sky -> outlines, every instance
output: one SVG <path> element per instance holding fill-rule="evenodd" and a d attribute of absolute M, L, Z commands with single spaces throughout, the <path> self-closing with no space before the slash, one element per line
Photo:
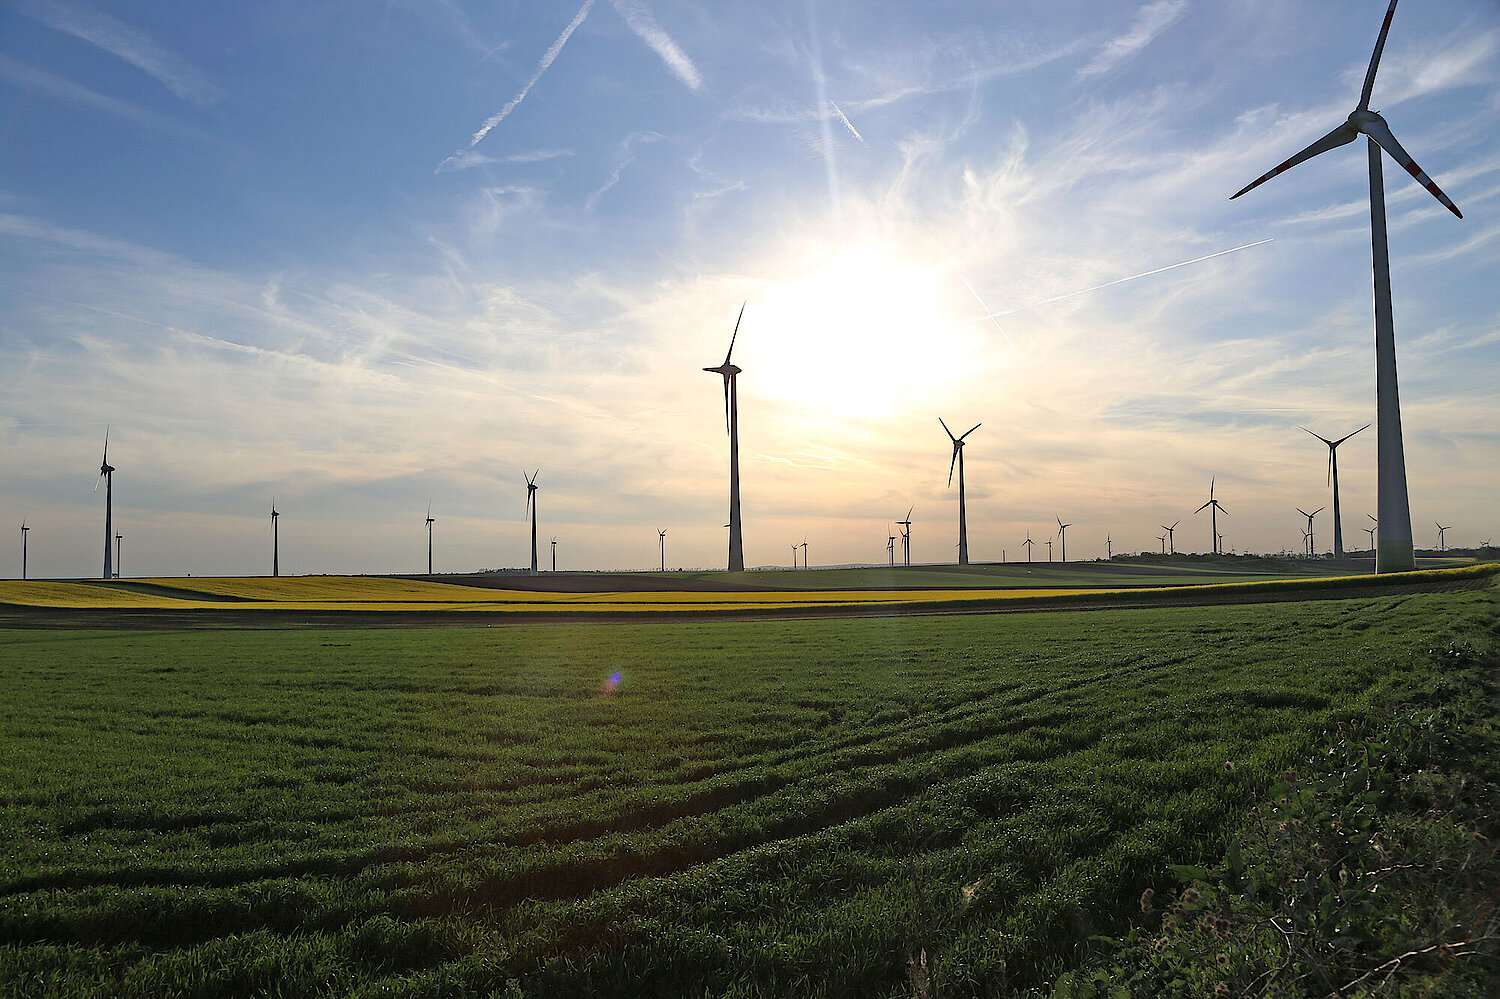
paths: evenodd
<path fill-rule="evenodd" d="M 1353 109 L 1386 4 L 1380 1 L 770 0 L 621 0 L 188 3 L 175 0 L 0 0 L 0 527 L 0 575 L 18 575 L 24 518 L 32 576 L 97 576 L 102 564 L 104 490 L 95 488 L 106 426 L 125 575 L 269 573 L 273 498 L 284 573 L 422 571 L 430 502 L 438 572 L 521 566 L 529 561 L 524 472 L 536 471 L 543 568 L 555 536 L 559 570 L 655 567 L 663 527 L 668 566 L 723 566 L 729 474 L 719 365 L 743 302 L 737 363 L 746 565 L 786 565 L 803 539 L 812 565 L 884 561 L 892 524 L 911 508 L 913 561 L 954 560 L 958 510 L 943 419 L 958 432 L 978 423 L 965 448 L 970 557 L 1015 560 L 1067 521 L 1070 559 L 1150 549 L 1173 522 L 1178 550 L 1210 550 L 1207 497 L 1214 479 L 1226 547 L 1265 553 L 1301 547 L 1302 509 L 1327 505 L 1326 449 L 1298 426 L 1335 438 L 1375 419 L 1368 194 L 1362 143 L 1326 153 L 1232 202 L 1229 195 L 1340 122 Z M 1459 221 L 1387 160 L 1394 305 L 1414 538 L 1471 546 L 1500 533 L 1500 5 L 1493 0 L 1408 0 L 1398 7 L 1371 104 L 1464 213 Z M 1346 546 L 1362 546 L 1375 503 L 1374 428 L 1339 449 Z M 1327 511 L 1316 519 L 1320 549 L 1332 538 Z"/>

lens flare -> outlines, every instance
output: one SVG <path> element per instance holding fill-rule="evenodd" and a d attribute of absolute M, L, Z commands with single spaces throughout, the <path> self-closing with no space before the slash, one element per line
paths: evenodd
<path fill-rule="evenodd" d="M 601 685 L 600 692 L 607 695 L 615 692 L 621 683 L 622 675 L 618 670 L 610 674 L 606 681 Z"/>

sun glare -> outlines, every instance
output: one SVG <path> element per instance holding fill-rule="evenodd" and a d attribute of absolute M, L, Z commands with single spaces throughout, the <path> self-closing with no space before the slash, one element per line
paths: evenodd
<path fill-rule="evenodd" d="M 966 371 L 978 344 L 970 325 L 954 314 L 955 291 L 968 295 L 947 264 L 915 263 L 892 251 L 863 248 L 844 252 L 807 269 L 793 279 L 770 286 L 755 305 L 756 392 L 853 417 L 871 417 L 940 396 L 955 371 Z"/>

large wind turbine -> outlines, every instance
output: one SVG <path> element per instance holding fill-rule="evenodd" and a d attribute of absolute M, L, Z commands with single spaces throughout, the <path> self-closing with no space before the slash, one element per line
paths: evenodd
<path fill-rule="evenodd" d="M 1162 529 L 1167 532 L 1167 538 L 1169 553 L 1175 555 L 1175 538 L 1174 536 L 1175 528 L 1180 525 L 1180 520 L 1170 526 L 1162 525 Z"/>
<path fill-rule="evenodd" d="M 1212 527 L 1214 544 L 1213 549 L 1214 554 L 1220 554 L 1220 537 L 1217 527 L 1217 512 L 1226 512 L 1214 497 L 1215 478 L 1211 478 L 1210 500 L 1196 510 L 1195 514 L 1205 509 L 1211 508 Z"/>
<path fill-rule="evenodd" d="M 909 568 L 911 555 L 910 548 L 910 539 L 912 522 L 911 517 L 914 507 L 913 505 L 909 510 L 905 520 L 895 522 L 903 528 L 902 537 L 904 566 Z"/>
<path fill-rule="evenodd" d="M 429 501 L 425 522 L 428 535 L 428 575 L 432 575 L 433 571 L 433 527 L 435 520 L 431 515 L 431 502 Z"/>
<path fill-rule="evenodd" d="M 1397 0 L 1391 0 L 1376 43 L 1356 109 L 1336 128 L 1233 195 L 1232 199 L 1306 160 L 1366 135 L 1370 186 L 1377 401 L 1377 466 L 1379 519 L 1387 525 L 1380 534 L 1376 560 L 1376 572 L 1406 571 L 1415 567 L 1401 429 L 1382 168 L 1382 149 L 1457 217 L 1462 218 L 1460 210 L 1422 170 L 1398 142 L 1382 117 L 1368 108 L 1382 50 L 1391 25 Z"/>
<path fill-rule="evenodd" d="M 803 569 L 808 569 L 808 546 L 805 534 L 804 540 L 799 546 L 802 550 Z"/>
<path fill-rule="evenodd" d="M 1328 481 L 1332 486 L 1332 504 L 1334 519 L 1334 554 L 1336 558 L 1343 558 L 1344 552 L 1342 543 L 1341 520 L 1336 453 L 1336 448 L 1345 441 L 1371 425 L 1367 424 L 1337 440 L 1330 440 L 1312 432 L 1304 427 L 1300 427 L 1327 445 L 1329 449 Z"/>
<path fill-rule="evenodd" d="M 1316 555 L 1314 535 L 1313 518 L 1325 508 L 1320 507 L 1310 513 L 1297 507 L 1298 512 L 1307 519 L 1307 530 L 1306 534 L 1307 544 L 1307 553 L 1310 557 Z"/>
<path fill-rule="evenodd" d="M 659 541 L 660 557 L 660 571 L 665 572 L 664 540 L 668 529 L 657 529 Z"/>
<path fill-rule="evenodd" d="M 1451 529 L 1451 525 L 1446 527 L 1436 522 L 1435 523 L 1439 531 L 1439 550 L 1446 550 L 1445 539 L 1445 533 L 1447 529 Z"/>
<path fill-rule="evenodd" d="M 22 580 L 27 580 L 27 574 L 28 535 L 30 529 L 24 519 L 21 528 L 23 539 L 23 565 Z"/>
<path fill-rule="evenodd" d="M 729 545 L 728 571 L 743 571 L 742 531 L 741 526 L 737 412 L 737 375 L 743 370 L 731 363 L 732 352 L 745 307 L 743 303 L 724 362 L 719 367 L 705 367 L 704 371 L 721 374 L 724 385 L 726 413 L 726 427 L 730 440 L 730 486 Z"/>
<path fill-rule="evenodd" d="M 277 510 L 273 496 L 270 516 L 272 521 L 273 531 L 273 577 L 279 577 L 279 526 L 278 522 L 279 514 Z"/>
<path fill-rule="evenodd" d="M 977 424 L 964 434 L 955 437 L 940 416 L 940 421 L 953 446 L 948 484 L 951 489 L 954 466 L 956 463 L 959 480 L 959 518 L 958 565 L 969 565 L 966 528 L 965 487 L 963 461 L 963 453 L 964 439 L 981 425 Z"/>
<path fill-rule="evenodd" d="M 112 474 L 116 469 L 107 462 L 107 448 L 109 429 L 107 425 L 99 478 L 105 482 L 106 490 L 106 509 L 103 570 L 103 578 L 108 579 L 113 576 L 112 545 L 113 526 L 112 521 Z M 95 491 L 97 492 L 99 480 L 96 480 Z"/>
<path fill-rule="evenodd" d="M 1061 549 L 1061 562 L 1066 563 L 1066 545 L 1065 532 L 1068 527 L 1074 526 L 1072 523 L 1064 524 L 1058 516 L 1057 521 L 1059 527 L 1059 534 Z"/>
<path fill-rule="evenodd" d="M 536 505 L 535 494 L 538 488 L 535 483 L 536 479 L 539 475 L 539 469 L 530 475 L 523 473 L 527 486 L 527 494 L 526 511 L 531 520 L 531 551 L 530 574 L 538 574 Z"/>

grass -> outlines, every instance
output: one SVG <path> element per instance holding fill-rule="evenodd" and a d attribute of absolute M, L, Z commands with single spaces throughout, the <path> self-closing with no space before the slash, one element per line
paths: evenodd
<path fill-rule="evenodd" d="M 1074 961 L 1090 934 L 1122 929 L 1122 911 L 1172 864 L 1215 859 L 1247 807 L 1289 764 L 1307 757 L 1337 722 L 1370 718 L 1444 664 L 1426 653 L 1458 636 L 1488 636 L 1500 608 L 1495 589 L 1318 603 L 993 617 L 634 624 L 391 631 L 0 632 L 6 691 L 0 724 L 0 992 L 44 996 L 458 995 L 901 996 L 917 988 L 967 996 L 1043 983 Z"/>

